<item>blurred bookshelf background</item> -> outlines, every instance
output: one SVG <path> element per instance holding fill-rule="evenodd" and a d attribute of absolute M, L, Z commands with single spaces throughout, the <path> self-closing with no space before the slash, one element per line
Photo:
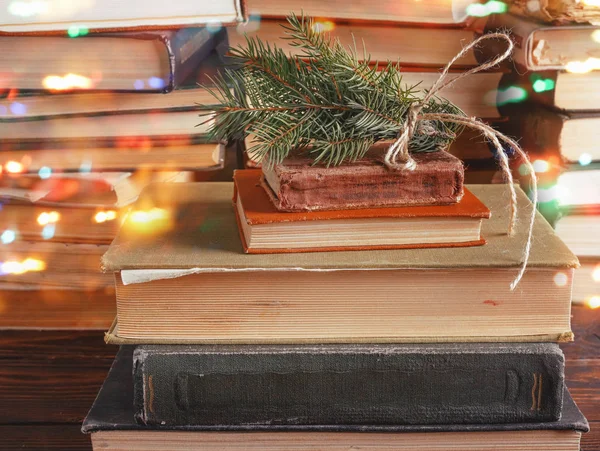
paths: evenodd
<path fill-rule="evenodd" d="M 285 18 L 291 11 L 317 18 L 316 31 L 329 33 L 346 45 L 365 46 L 373 61 L 399 60 L 405 71 L 404 82 L 421 90 L 431 87 L 448 61 L 479 34 L 497 30 L 510 30 L 517 47 L 511 63 L 464 79 L 441 93 L 470 115 L 480 117 L 503 132 L 517 138 L 532 161 L 539 179 L 539 209 L 582 262 L 575 276 L 573 299 L 583 317 L 600 306 L 600 2 L 596 0 L 383 0 L 379 1 L 247 0 L 241 21 L 204 19 L 205 26 L 166 31 L 94 32 L 86 21 L 66 21 L 63 34 L 21 29 L 17 25 L 57 7 L 76 15 L 87 8 L 90 15 L 102 12 L 103 1 L 0 0 L 0 187 L 0 328 L 10 331 L 2 339 L 7 350 L 20 343 L 19 329 L 51 330 L 55 340 L 68 338 L 61 331 L 72 331 L 76 354 L 97 353 L 97 367 L 81 369 L 96 374 L 98 380 L 83 380 L 82 416 L 104 375 L 111 350 L 100 350 L 82 330 L 107 330 L 115 316 L 113 275 L 101 273 L 100 258 L 113 238 L 124 215 L 131 214 L 141 229 L 149 227 L 161 212 L 132 209 L 132 204 L 146 184 L 156 181 L 230 181 L 235 168 L 260 165 L 243 154 L 244 142 L 208 142 L 197 105 L 213 101 L 206 87 L 228 62 L 228 48 L 245 44 L 245 35 L 258 37 L 293 53 L 299 51 L 281 39 Z M 504 183 L 491 145 L 467 129 L 448 150 L 465 162 L 467 183 Z M 469 70 L 499 50 L 492 45 L 467 54 L 456 62 L 453 71 Z M 26 422 L 28 410 L 23 406 L 0 420 L 0 434 L 5 424 Z M 529 177 L 520 161 L 512 160 L 512 170 L 524 189 L 529 190 Z M 54 413 L 38 422 L 75 424 L 78 415 Z M 179 6 L 200 17 L 210 1 L 183 2 Z M 21 361 L 17 354 L 4 350 L 4 359 Z M 584 320 L 586 332 L 594 327 L 594 321 Z M 25 337 L 24 349 L 38 338 Z M 555 283 L 564 283 L 562 275 L 556 274 Z M 48 441 L 57 431 L 47 429 Z M 78 438 L 85 450 L 86 437 Z"/>

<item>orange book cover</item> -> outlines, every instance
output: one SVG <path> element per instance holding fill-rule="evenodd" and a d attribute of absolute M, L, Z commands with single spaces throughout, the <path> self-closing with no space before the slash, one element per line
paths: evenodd
<path fill-rule="evenodd" d="M 260 169 L 246 169 L 234 171 L 234 194 L 233 198 L 240 235 L 245 252 L 251 253 L 324 252 L 375 249 L 422 248 L 475 246 L 485 244 L 485 240 L 481 238 L 476 241 L 449 243 L 367 246 L 329 247 L 282 249 L 261 249 L 248 247 L 241 225 L 242 219 L 238 213 L 237 205 L 238 197 L 241 202 L 247 224 L 254 225 L 288 222 L 380 218 L 425 218 L 454 217 L 488 219 L 491 215 L 490 211 L 475 195 L 465 188 L 463 197 L 460 202 L 451 205 L 415 206 L 345 210 L 322 210 L 302 212 L 281 212 L 274 206 L 266 192 Z"/>

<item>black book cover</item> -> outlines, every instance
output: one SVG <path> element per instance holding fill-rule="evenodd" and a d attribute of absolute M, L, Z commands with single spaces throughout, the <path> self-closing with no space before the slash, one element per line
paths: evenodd
<path fill-rule="evenodd" d="M 564 357 L 557 344 L 472 344 L 280 345 L 138 346 L 133 353 L 133 373 L 135 417 L 142 424 L 185 425 L 252 424 L 279 425 L 368 424 L 509 423 L 559 420 L 562 406 L 564 378 Z"/>
<path fill-rule="evenodd" d="M 140 431 L 153 430 L 208 431 L 328 431 L 351 432 L 355 431 L 374 432 L 456 432 L 481 431 L 551 430 L 576 430 L 587 433 L 589 425 L 565 389 L 564 393 L 564 401 L 561 420 L 549 422 L 470 424 L 445 424 L 395 425 L 389 424 L 371 425 L 349 424 L 323 424 L 319 425 L 277 424 L 204 424 L 171 426 L 163 425 L 138 425 L 134 419 L 133 380 L 132 376 L 133 366 L 133 347 L 125 346 L 120 350 L 108 376 L 81 429 L 85 433 L 113 430 L 136 430 Z"/>

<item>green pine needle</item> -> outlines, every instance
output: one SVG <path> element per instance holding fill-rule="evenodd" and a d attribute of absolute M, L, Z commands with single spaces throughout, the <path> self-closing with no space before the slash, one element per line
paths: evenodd
<path fill-rule="evenodd" d="M 281 163 L 294 148 L 305 148 L 314 158 L 314 162 L 335 165 L 361 158 L 376 141 L 396 139 L 411 106 L 422 99 L 418 86 L 403 85 L 399 63 L 372 64 L 365 50 L 359 59 L 357 46 L 347 49 L 327 34 L 316 31 L 312 19 L 292 14 L 283 28 L 290 44 L 299 49 L 298 56 L 287 55 L 283 50 L 255 38 L 247 38 L 247 46 L 231 49 L 238 69 L 229 69 L 212 81 L 214 86 L 206 86 L 219 103 L 200 107 L 206 111 L 202 116 L 215 116 L 209 131 L 210 138 L 220 140 L 252 136 L 254 144 L 247 152 L 254 158 L 264 158 L 268 164 Z M 429 152 L 447 148 L 462 128 L 454 123 L 433 121 L 415 132 L 409 146 L 410 152 Z M 423 109 L 424 113 L 464 114 L 459 108 L 445 99 L 433 98 Z"/>

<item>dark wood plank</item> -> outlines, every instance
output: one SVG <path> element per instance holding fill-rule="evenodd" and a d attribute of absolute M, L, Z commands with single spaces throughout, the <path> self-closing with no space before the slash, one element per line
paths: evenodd
<path fill-rule="evenodd" d="M 600 421 L 600 359 L 581 359 L 575 360 L 567 359 L 565 372 L 567 385 L 572 395 L 578 406 L 589 421 Z"/>
<path fill-rule="evenodd" d="M 89 437 L 81 433 L 79 425 L 38 425 L 34 426 L 22 425 L 16 426 L 0 426 L 0 450 L 5 451 L 25 450 L 32 451 L 42 450 L 73 451 L 92 451 L 91 441 Z"/>
<path fill-rule="evenodd" d="M 24 359 L 43 358 L 54 359 L 61 358 L 70 359 L 113 358 L 117 350 L 116 346 L 109 346 L 104 343 L 104 332 L 96 330 L 1 330 L 0 335 L 0 361 L 7 359 Z"/>
<path fill-rule="evenodd" d="M 104 344 L 102 331 L 82 331 L 1 331 L 0 336 L 0 424 L 33 423 L 81 423 L 93 401 L 109 369 L 117 348 Z"/>
<path fill-rule="evenodd" d="M 581 443 L 582 451 L 600 451 L 600 422 L 590 422 L 590 426 L 591 428 L 589 433 L 583 435 Z"/>
<path fill-rule="evenodd" d="M 53 329 L 88 329 L 105 330 L 109 328 L 116 314 L 116 309 L 114 289 L 103 291 L 83 292 L 79 291 L 61 290 L 15 291 L 0 290 L 0 328 Z"/>
<path fill-rule="evenodd" d="M 583 305 L 574 305 L 572 308 L 572 329 L 575 335 L 575 341 L 562 346 L 565 353 L 570 359 L 585 358 L 591 358 L 600 359 L 600 309 L 592 309 Z"/>

